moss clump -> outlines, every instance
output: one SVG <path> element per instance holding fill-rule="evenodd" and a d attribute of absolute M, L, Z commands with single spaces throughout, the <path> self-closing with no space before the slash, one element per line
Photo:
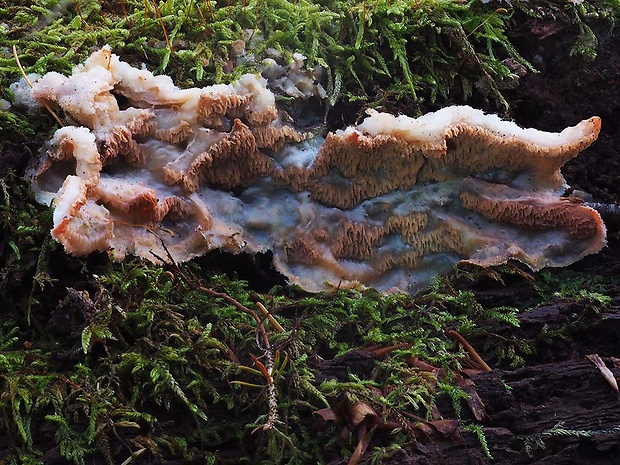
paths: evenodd
<path fill-rule="evenodd" d="M 295 1 L 277 0 L 217 1 L 170 0 L 163 2 L 129 0 L 118 3 L 100 2 L 62 2 L 39 0 L 26 4 L 0 5 L 0 19 L 6 27 L 0 28 L 0 43 L 8 49 L 15 45 L 28 72 L 42 73 L 52 70 L 66 73 L 94 49 L 107 43 L 125 59 L 141 62 L 171 75 L 176 82 L 186 86 L 227 81 L 256 66 L 269 50 L 277 50 L 287 58 L 297 51 L 307 56 L 307 66 L 325 66 L 332 103 L 342 96 L 351 99 L 371 99 L 377 92 L 418 105 L 424 101 L 446 100 L 453 93 L 466 97 L 472 94 L 476 86 L 493 98 L 499 106 L 507 106 L 501 91 L 502 86 L 515 78 L 515 69 L 506 58 L 533 70 L 517 51 L 505 33 L 515 14 L 537 15 L 542 10 L 554 11 L 578 22 L 581 32 L 574 52 L 590 56 L 595 53 L 596 39 L 587 23 L 602 18 L 612 24 L 619 16 L 620 8 L 615 0 L 542 6 L 520 1 L 498 7 L 494 4 L 475 1 L 457 2 L 450 0 L 355 0 Z M 16 79 L 19 74 L 11 55 L 0 56 L 0 68 L 8 79 Z M 230 52 L 234 42 L 244 39 L 247 53 L 246 59 L 237 62 Z"/>
<path fill-rule="evenodd" d="M 135 260 L 112 264 L 103 254 L 79 260 L 68 257 L 48 239 L 49 210 L 32 204 L 25 182 L 9 173 L 2 181 L 4 198 L 0 208 L 0 227 L 6 244 L 0 255 L 4 312 L 0 328 L 0 428 L 5 438 L 4 463 L 43 463 L 60 459 L 73 463 L 120 463 L 132 457 L 136 463 L 180 459 L 211 463 L 319 463 L 351 456 L 357 447 L 359 427 L 349 417 L 360 409 L 385 428 L 370 438 L 369 460 L 376 460 L 411 446 L 416 431 L 435 419 L 438 411 L 463 432 L 479 436 L 481 450 L 490 455 L 493 445 L 485 443 L 484 430 L 467 403 L 469 396 L 460 381 L 462 368 L 473 365 L 469 354 L 449 336 L 454 330 L 484 349 L 482 355 L 493 366 L 521 365 L 540 345 L 566 336 L 568 329 L 529 337 L 506 335 L 506 328 L 518 328 L 517 312 L 534 306 L 549 297 L 545 285 L 557 289 L 550 275 L 542 276 L 536 288 L 528 275 L 511 266 L 487 271 L 462 269 L 437 281 L 416 296 L 383 296 L 374 291 L 344 290 L 310 295 L 293 288 L 276 286 L 267 293 L 255 293 L 245 282 L 220 275 L 193 262 L 181 267 L 158 267 Z M 486 281 L 516 280 L 529 290 L 522 308 L 484 304 L 468 287 Z M 566 279 L 562 298 L 586 299 L 592 312 L 607 306 L 605 282 L 587 295 L 571 291 L 583 285 L 583 276 L 575 275 L 571 286 Z M 277 325 L 261 314 L 260 304 L 268 310 Z M 327 422 L 318 429 L 313 417 Z"/>
<path fill-rule="evenodd" d="M 517 328 L 517 313 L 552 297 L 586 302 L 592 314 L 609 304 L 608 289 L 614 283 L 583 281 L 581 274 L 557 282 L 554 274 L 541 275 L 536 288 L 525 274 L 510 267 L 485 272 L 460 270 L 415 296 L 383 296 L 373 291 L 343 290 L 309 296 L 294 288 L 279 286 L 258 294 L 246 283 L 191 263 L 183 268 L 161 268 L 132 259 L 120 265 L 99 254 L 80 261 L 65 255 L 49 237 L 51 210 L 33 203 L 22 175 L 24 162 L 8 160 L 11 153 L 28 154 L 24 142 L 48 140 L 52 122 L 47 116 L 22 114 L 13 107 L 0 111 L 1 170 L 0 175 L 0 295 L 0 427 L 2 463 L 149 463 L 171 459 L 211 463 L 324 463 L 351 456 L 357 447 L 356 429 L 345 416 L 357 407 L 380 419 L 387 432 L 373 436 L 367 459 L 377 462 L 409 446 L 421 426 L 433 419 L 438 407 L 446 418 L 469 420 L 463 429 L 479 436 L 482 450 L 491 454 L 482 429 L 467 405 L 468 395 L 458 383 L 462 367 L 472 364 L 469 356 L 447 333 L 455 330 L 484 349 L 482 355 L 492 366 L 518 366 L 542 344 L 565 337 L 567 330 L 549 331 L 536 337 L 507 335 L 493 328 Z M 505 33 L 510 23 L 523 13 L 538 14 L 537 4 L 522 2 L 498 5 L 475 2 L 383 0 L 359 1 L 258 0 L 232 1 L 100 2 L 39 0 L 0 3 L 1 98 L 12 101 L 7 85 L 21 76 L 9 50 L 15 45 L 27 72 L 68 71 L 105 42 L 126 59 L 169 74 L 184 87 L 226 81 L 254 67 L 273 48 L 286 56 L 298 51 L 308 56 L 308 66 L 323 65 L 332 103 L 341 98 L 379 104 L 388 99 L 406 101 L 412 114 L 423 104 L 473 94 L 478 86 L 502 106 L 501 84 L 513 74 L 506 57 L 528 67 Z M 619 5 L 616 0 L 577 5 L 548 3 L 544 6 L 582 23 L 577 52 L 589 57 L 596 46 L 587 33 L 594 14 L 610 22 L 618 18 Z M 530 291 L 521 308 L 487 303 L 470 289 L 475 281 L 521 280 Z M 242 38 L 255 59 L 234 63 L 230 47 Z M 268 309 L 284 331 L 263 319 L 258 303 Z M 416 359 L 440 370 L 443 375 L 415 363 Z M 313 423 L 317 415 L 327 422 L 319 429 Z"/>

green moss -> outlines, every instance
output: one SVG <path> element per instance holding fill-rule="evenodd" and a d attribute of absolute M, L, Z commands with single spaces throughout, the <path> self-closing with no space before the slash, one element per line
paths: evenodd
<path fill-rule="evenodd" d="M 341 435 L 342 424 L 331 422 L 318 431 L 310 420 L 315 412 L 328 408 L 337 414 L 362 401 L 380 417 L 406 426 L 402 432 L 374 439 L 370 456 L 378 458 L 407 446 L 413 437 L 406 431 L 431 418 L 438 404 L 444 417 L 468 418 L 467 394 L 457 385 L 460 370 L 470 358 L 446 332 L 454 329 L 476 344 L 485 359 L 494 366 L 519 365 L 539 345 L 564 336 L 569 329 L 547 333 L 531 341 L 493 332 L 492 327 L 518 326 L 513 307 L 483 305 L 474 292 L 463 289 L 480 280 L 519 280 L 528 284 L 530 276 L 510 266 L 493 270 L 465 270 L 436 280 L 433 285 L 414 296 L 383 296 L 375 291 L 344 290 L 310 295 L 293 288 L 276 287 L 266 294 L 256 294 L 243 282 L 202 269 L 194 262 L 180 268 L 161 268 L 135 259 L 113 264 L 103 255 L 84 260 L 69 259 L 48 240 L 49 210 L 32 204 L 25 182 L 11 174 L 2 180 L 4 198 L 0 208 L 0 227 L 10 244 L 1 251 L 2 276 L 22 277 L 22 287 L 6 279 L 1 300 L 7 309 L 0 330 L 0 428 L 9 441 L 5 463 L 42 463 L 43 454 L 57 446 L 58 453 L 72 464 L 94 460 L 120 464 L 134 454 L 136 462 L 177 458 L 211 461 L 224 460 L 220 451 L 239 450 L 237 461 L 251 463 L 316 463 L 350 455 L 356 447 L 356 434 Z M 583 281 L 587 277 L 573 272 L 570 279 L 549 273 L 538 276 L 528 307 L 548 298 L 587 299 L 593 312 L 607 304 L 606 289 L 613 283 Z M 275 359 L 272 370 L 276 407 L 271 406 L 266 392 L 269 382 L 260 366 L 269 366 L 265 344 L 257 334 L 256 320 L 238 306 L 256 310 L 260 301 L 285 330 L 279 334 L 270 324 L 264 324 Z M 483 452 L 490 453 L 479 423 L 467 422 L 464 429 L 478 435 Z M 416 358 L 443 370 L 443 379 L 410 363 Z M 263 429 L 273 407 L 279 420 L 270 429 Z M 393 350 L 378 358 L 371 357 L 372 350 L 393 346 Z"/>
<path fill-rule="evenodd" d="M 0 42 L 7 48 L 15 45 L 28 72 L 42 73 L 52 70 L 67 73 L 95 48 L 107 43 L 126 60 L 143 63 L 171 75 L 176 82 L 186 86 L 229 81 L 261 60 L 268 49 L 277 49 L 287 57 L 296 51 L 307 55 L 308 66 L 321 65 L 327 68 L 332 103 L 341 96 L 351 99 L 368 98 L 380 88 L 382 93 L 396 99 L 403 98 L 416 105 L 424 101 L 446 100 L 455 90 L 470 95 L 476 85 L 484 87 L 501 107 L 506 105 L 499 83 L 512 77 L 512 72 L 502 60 L 511 58 L 534 70 L 519 54 L 505 33 L 515 11 L 536 14 L 536 5 L 517 1 L 512 8 L 500 8 L 475 1 L 461 3 L 450 0 L 327 0 L 319 2 L 304 0 L 292 2 L 281 0 L 216 1 L 168 0 L 155 8 L 152 2 L 127 1 L 116 4 L 89 2 L 66 3 L 40 0 L 30 5 L 11 4 L 0 7 L 0 20 L 11 27 L 0 30 Z M 591 56 L 595 53 L 596 39 L 587 23 L 592 15 L 606 18 L 611 24 L 618 16 L 619 8 L 615 0 L 566 6 L 566 13 L 573 16 L 583 31 L 575 45 L 575 53 Z M 256 59 L 231 70 L 230 48 L 233 41 L 245 39 L 247 49 Z M 19 74 L 11 55 L 0 58 L 0 67 L 8 79 L 16 79 Z"/>
<path fill-rule="evenodd" d="M 318 431 L 308 419 L 323 407 L 338 412 L 362 401 L 378 415 L 414 428 L 419 419 L 430 419 L 437 404 L 448 398 L 456 418 L 464 415 L 466 393 L 454 383 L 468 356 L 445 332 L 451 328 L 472 339 L 483 333 L 488 340 L 498 341 L 488 330 L 491 324 L 517 324 L 513 307 L 484 307 L 473 293 L 454 286 L 465 274 L 438 278 L 434 285 L 415 296 L 382 296 L 374 291 L 342 291 L 311 295 L 278 286 L 262 296 L 251 291 L 245 282 L 210 273 L 190 264 L 182 268 L 162 268 L 134 260 L 111 264 L 103 257 L 96 257 L 70 273 L 50 266 L 46 260 L 21 264 L 29 271 L 47 274 L 45 284 L 15 300 L 9 318 L 0 329 L 0 369 L 2 428 L 9 439 L 8 463 L 39 463 L 43 452 L 58 444 L 61 456 L 73 463 L 102 459 L 115 464 L 144 449 L 140 456 L 146 460 L 174 458 L 220 460 L 218 450 L 238 450 L 240 463 L 317 463 L 330 457 L 345 457 L 357 447 L 355 435 L 342 436 L 335 422 Z M 267 324 L 267 336 L 276 356 L 272 373 L 279 421 L 273 428 L 263 430 L 270 408 L 265 388 L 269 383 L 257 363 L 268 364 L 264 345 L 257 337 L 256 320 L 237 306 L 256 309 L 256 302 L 262 302 L 285 330 L 280 334 Z M 372 453 L 379 457 L 391 450 L 406 447 L 412 436 L 404 433 L 390 436 L 389 446 L 380 440 Z M 512 338 L 482 353 L 491 363 L 505 362 L 493 352 L 498 347 L 516 347 L 508 363 L 525 350 Z M 415 357 L 446 371 L 442 380 L 408 362 Z M 364 355 L 364 347 L 386 347 L 400 345 L 380 359 Z M 478 434 L 485 454 L 489 452 L 479 424 L 469 422 L 464 429 Z M 22 258 L 50 253 L 36 247 L 29 249 L 21 244 Z M 29 298 L 33 300 L 29 325 L 25 305 Z M 68 327 L 52 323 L 60 318 Z M 25 351 L 23 343 L 35 344 Z"/>
<path fill-rule="evenodd" d="M 369 454 L 378 462 L 413 441 L 407 429 L 430 417 L 438 403 L 448 401 L 455 419 L 464 412 L 464 391 L 454 384 L 460 369 L 470 358 L 445 331 L 454 330 L 481 343 L 483 357 L 493 364 L 518 366 L 545 340 L 562 336 L 562 332 L 548 332 L 535 341 L 493 333 L 493 326 L 515 328 L 517 312 L 551 298 L 583 300 L 594 313 L 609 305 L 608 282 L 585 281 L 583 275 L 540 274 L 531 298 L 517 307 L 485 305 L 468 287 L 481 279 L 527 279 L 509 267 L 488 272 L 459 270 L 415 296 L 383 296 L 374 291 L 349 290 L 310 295 L 291 287 L 278 287 L 258 295 L 246 283 L 202 269 L 196 263 L 170 270 L 131 259 L 119 265 L 100 254 L 81 261 L 65 255 L 50 238 L 51 210 L 34 203 L 24 179 L 11 173 L 0 179 L 0 304 L 4 310 L 0 333 L 0 429 L 8 445 L 4 463 L 43 463 L 43 453 L 56 449 L 67 462 L 123 463 L 183 458 L 215 463 L 225 460 L 225 452 L 239 451 L 232 461 L 250 463 L 318 463 L 348 456 L 357 447 L 354 434 L 342 435 L 342 425 L 331 422 L 318 431 L 311 420 L 314 411 L 326 408 L 337 411 L 362 401 L 383 417 L 402 422 L 408 428 L 378 441 Z M 512 8 L 474 2 L 392 0 L 354 1 L 262 0 L 207 2 L 169 0 L 154 7 L 152 2 L 64 2 L 40 0 L 0 4 L 0 44 L 1 98 L 12 100 L 8 85 L 21 76 L 10 51 L 15 44 L 27 72 L 68 71 L 106 42 L 125 59 L 171 75 L 182 87 L 228 81 L 253 67 L 252 61 L 230 69 L 230 47 L 235 40 L 246 39 L 246 48 L 259 60 L 273 47 L 286 57 L 297 51 L 307 55 L 308 66 L 325 66 L 331 103 L 342 97 L 377 105 L 389 99 L 408 103 L 412 114 L 423 104 L 448 101 L 455 92 L 468 97 L 481 82 L 499 106 L 505 105 L 500 83 L 512 75 L 503 60 L 510 57 L 528 67 L 506 35 L 509 23 L 521 13 L 536 14 L 534 3 L 512 2 Z M 29 116 L 14 107 L 0 112 L 0 141 L 46 140 L 54 122 L 44 112 Z M 550 4 L 582 25 L 575 51 L 590 58 L 596 47 L 587 24 L 594 12 L 612 24 L 620 10 L 617 0 L 581 4 Z M 239 305 L 255 311 L 261 301 L 285 330 L 280 333 L 267 324 L 268 350 L 252 315 L 240 310 Z M 447 372 L 440 384 L 434 374 L 411 365 L 415 357 Z M 266 391 L 272 383 L 278 422 L 264 430 L 271 409 Z M 371 358 L 368 347 L 395 347 L 381 358 Z M 490 452 L 477 422 L 466 427 L 479 437 L 485 454 Z M 270 366 L 267 352 L 273 356 L 271 375 L 267 377 L 260 366 Z M 365 360 L 361 365 L 346 362 L 357 358 Z"/>

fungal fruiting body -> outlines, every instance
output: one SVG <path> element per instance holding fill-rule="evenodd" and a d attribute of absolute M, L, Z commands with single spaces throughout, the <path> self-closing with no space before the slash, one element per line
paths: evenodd
<path fill-rule="evenodd" d="M 565 266 L 605 246 L 605 228 L 597 212 L 572 199 L 562 197 L 567 187 L 559 167 L 597 139 L 601 121 L 596 116 L 556 134 L 523 128 L 466 106 L 449 107 L 416 119 L 371 111 L 362 123 L 323 137 L 301 131 L 283 121 L 264 79 L 246 74 L 233 84 L 179 90 L 168 77 L 132 67 L 103 47 L 68 77 L 49 72 L 35 83 L 32 94 L 38 102 L 59 106 L 75 124 L 58 130 L 30 174 L 37 199 L 55 205 L 53 235 L 72 254 L 83 255 L 96 250 L 107 251 L 118 261 L 130 253 L 156 262 L 169 256 L 181 262 L 218 248 L 232 253 L 273 251 L 275 267 L 304 289 L 315 291 L 331 285 L 358 283 L 389 292 L 414 292 L 461 259 L 487 267 L 516 258 L 536 270 L 546 266 Z"/>

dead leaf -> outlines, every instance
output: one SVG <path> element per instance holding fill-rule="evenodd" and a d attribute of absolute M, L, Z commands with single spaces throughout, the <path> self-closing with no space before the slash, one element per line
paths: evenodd
<path fill-rule="evenodd" d="M 453 437 L 458 433 L 459 420 L 453 419 L 449 419 L 445 420 L 434 420 L 427 423 L 435 430 L 435 431 L 448 438 Z"/>
<path fill-rule="evenodd" d="M 138 423 L 131 421 L 119 420 L 121 421 L 116 421 L 114 424 L 115 427 L 120 428 L 131 428 L 140 429 L 141 427 Z"/>
<path fill-rule="evenodd" d="M 466 375 L 471 378 L 483 373 L 487 371 L 480 368 L 462 368 L 460 371 L 461 373 Z"/>
<path fill-rule="evenodd" d="M 268 384 L 273 384 L 273 380 L 269 371 L 262 362 L 259 361 L 257 357 L 250 353 L 249 356 L 260 371 L 267 381 Z"/>
<path fill-rule="evenodd" d="M 589 360 L 598 368 L 605 379 L 615 391 L 620 400 L 620 390 L 616 379 L 610 369 L 606 366 L 604 362 L 598 354 L 591 354 L 585 356 Z"/>
<path fill-rule="evenodd" d="M 353 426 L 357 426 L 368 417 L 371 417 L 373 421 L 377 421 L 378 416 L 374 409 L 366 402 L 361 401 L 353 404 L 347 408 L 347 412 L 350 422 Z"/>
<path fill-rule="evenodd" d="M 376 350 L 381 349 L 382 345 L 380 344 L 375 344 L 373 345 L 367 346 L 360 349 L 359 348 L 359 352 L 368 353 L 373 352 Z"/>
<path fill-rule="evenodd" d="M 362 458 L 365 453 L 367 449 L 373 434 L 377 426 L 375 425 L 369 428 L 368 430 L 368 426 L 371 421 L 368 417 L 360 426 L 358 433 L 358 443 L 352 455 L 349 460 L 347 465 L 357 465 Z"/>
<path fill-rule="evenodd" d="M 228 355 L 229 360 L 236 364 L 240 365 L 241 363 L 239 359 L 234 352 L 231 347 L 226 344 Z"/>
<path fill-rule="evenodd" d="M 322 408 L 324 409 L 320 409 L 313 412 L 314 415 L 318 415 L 324 422 L 334 421 L 334 422 L 338 420 L 338 418 L 335 412 L 330 408 Z"/>
<path fill-rule="evenodd" d="M 438 373 L 440 368 L 434 366 L 416 357 L 409 357 L 407 360 L 407 364 L 412 367 L 417 368 L 423 371 Z"/>
<path fill-rule="evenodd" d="M 486 415 L 486 411 L 485 406 L 483 402 L 476 391 L 475 384 L 471 379 L 462 378 L 457 381 L 457 385 L 465 392 L 469 395 L 465 400 L 473 414 L 476 419 L 480 422 Z"/>
<path fill-rule="evenodd" d="M 436 431 L 436 430 L 426 423 L 419 423 L 415 425 L 416 429 L 423 432 L 427 437 L 431 437 Z"/>
<path fill-rule="evenodd" d="M 541 40 L 549 37 L 557 33 L 567 26 L 558 21 L 546 22 L 538 21 L 534 22 L 530 25 L 530 30 L 533 36 L 537 36 Z"/>

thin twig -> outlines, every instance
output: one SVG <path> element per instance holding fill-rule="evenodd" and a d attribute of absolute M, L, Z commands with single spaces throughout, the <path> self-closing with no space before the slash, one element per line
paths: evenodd
<path fill-rule="evenodd" d="M 264 318 L 265 316 L 269 321 L 271 325 L 277 332 L 282 333 L 286 331 L 284 329 L 274 317 L 261 302 L 257 302 L 256 304 L 263 314 Z"/>
<path fill-rule="evenodd" d="M 269 379 L 267 379 L 267 387 L 268 413 L 267 420 L 262 427 L 263 430 L 268 430 L 274 428 L 279 421 L 278 410 L 277 394 L 274 381 L 273 382 L 274 360 L 273 352 L 269 346 L 265 351 L 266 362 L 265 366 L 269 373 Z"/>
<path fill-rule="evenodd" d="M 180 268 L 170 253 L 163 240 L 161 242 L 168 259 L 167 263 L 154 253 L 153 254 L 156 258 L 174 268 L 184 281 L 193 286 L 199 291 L 204 293 L 212 297 L 222 299 L 232 305 L 237 309 L 252 316 L 257 324 L 257 345 L 263 349 L 266 362 L 264 366 L 268 375 L 269 376 L 265 376 L 267 384 L 268 413 L 267 420 L 261 427 L 264 430 L 274 428 L 279 421 L 277 397 L 277 393 L 274 381 L 274 373 L 275 369 L 274 356 L 274 352 L 263 324 L 264 319 L 260 317 L 257 313 L 226 293 L 217 291 L 201 285 L 194 280 L 190 279 Z M 259 335 L 262 340 L 262 345 L 258 339 Z"/>
<path fill-rule="evenodd" d="M 32 89 L 34 87 L 24 70 L 19 59 L 16 47 L 17 46 L 13 45 L 13 54 L 20 72 L 28 86 Z M 61 119 L 60 119 L 45 101 L 43 104 L 45 108 L 49 111 L 52 116 L 60 126 L 64 126 L 64 124 Z"/>
<path fill-rule="evenodd" d="M 81 21 L 87 26 L 88 26 L 88 24 L 85 20 L 83 16 L 81 8 L 77 0 L 73 0 L 73 3 L 79 16 Z"/>
<path fill-rule="evenodd" d="M 212 22 L 213 21 L 217 20 L 216 19 L 210 0 L 206 0 L 205 3 L 207 4 L 210 14 Z"/>
<path fill-rule="evenodd" d="M 485 371 L 490 372 L 491 369 L 475 350 L 457 331 L 453 330 L 449 330 L 447 333 L 454 339 L 458 341 L 465 349 L 473 360 Z"/>
<path fill-rule="evenodd" d="M 171 53 L 175 53 L 171 43 L 166 29 L 164 23 L 162 15 L 156 0 L 153 0 L 153 5 L 158 19 L 161 27 L 163 31 L 165 39 Z"/>
<path fill-rule="evenodd" d="M 131 28 L 132 27 L 132 23 L 129 17 L 128 18 L 125 2 L 125 0 L 121 0 L 120 2 L 123 15 L 127 25 Z"/>

